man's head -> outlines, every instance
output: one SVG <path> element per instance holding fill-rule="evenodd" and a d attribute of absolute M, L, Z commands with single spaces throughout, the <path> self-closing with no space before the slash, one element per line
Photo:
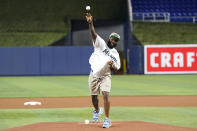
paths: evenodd
<path fill-rule="evenodd" d="M 120 38 L 119 34 L 118 34 L 114 32 L 110 34 L 108 44 L 107 44 L 110 49 L 111 49 L 117 46 L 117 42 L 121 39 Z"/>

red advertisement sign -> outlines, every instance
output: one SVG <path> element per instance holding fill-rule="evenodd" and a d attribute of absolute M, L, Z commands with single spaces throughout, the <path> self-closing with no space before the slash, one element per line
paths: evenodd
<path fill-rule="evenodd" d="M 144 70 L 145 74 L 184 74 L 197 73 L 197 45 L 195 44 L 193 45 L 148 45 L 144 46 Z"/>

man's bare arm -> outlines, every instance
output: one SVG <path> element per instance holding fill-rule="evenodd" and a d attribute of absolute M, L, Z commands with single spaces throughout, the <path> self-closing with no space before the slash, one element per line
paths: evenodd
<path fill-rule="evenodd" d="M 86 19 L 89 24 L 89 28 L 92 36 L 93 41 L 95 42 L 96 41 L 97 33 L 95 31 L 93 23 L 93 19 L 90 13 L 86 13 Z"/>

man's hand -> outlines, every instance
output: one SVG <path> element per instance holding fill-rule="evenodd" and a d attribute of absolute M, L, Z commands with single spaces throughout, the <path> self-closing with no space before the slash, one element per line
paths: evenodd
<path fill-rule="evenodd" d="M 112 66 L 113 62 L 112 60 L 110 61 L 108 61 L 108 65 Z"/>
<path fill-rule="evenodd" d="M 86 19 L 89 24 L 92 23 L 93 19 L 93 18 L 90 13 L 86 13 Z"/>
<path fill-rule="evenodd" d="M 115 69 L 117 68 L 113 66 L 113 61 L 112 60 L 108 62 L 108 65 L 110 65 L 110 69 L 115 71 L 116 72 L 119 70 Z"/>

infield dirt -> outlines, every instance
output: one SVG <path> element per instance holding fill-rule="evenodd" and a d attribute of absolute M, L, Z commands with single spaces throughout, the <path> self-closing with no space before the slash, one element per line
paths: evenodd
<path fill-rule="evenodd" d="M 107 129 L 103 129 L 102 127 L 102 123 L 92 124 L 88 124 L 73 122 L 64 122 L 66 123 L 60 122 L 59 123 L 55 122 L 52 123 L 46 122 L 29 125 L 24 126 L 10 129 L 4 130 L 1 131 L 99 131 L 103 130 L 112 131 L 197 131 L 197 129 L 193 128 L 189 128 L 174 126 L 159 124 L 152 123 L 148 122 L 134 121 L 130 122 L 113 122 L 111 127 Z"/>
<path fill-rule="evenodd" d="M 89 97 L 66 97 L 64 98 L 0 98 L 0 103 L 4 103 L 5 104 L 0 104 L 0 108 L 48 108 L 66 108 L 85 107 L 91 107 L 91 98 Z M 111 106 L 135 106 L 137 107 L 144 106 L 171 107 L 178 106 L 182 107 L 189 106 L 197 106 L 197 96 L 121 96 L 119 97 L 115 96 L 110 96 Z M 38 101 L 42 103 L 42 105 L 38 106 L 24 106 L 24 103 L 30 101 Z M 103 105 L 103 101 L 101 96 L 99 101 L 101 106 Z"/>
<path fill-rule="evenodd" d="M 1 131 L 58 131 L 98 131 L 102 130 L 113 131 L 168 131 L 197 131 L 197 129 L 195 128 L 190 128 L 174 126 L 161 124 L 152 123 L 148 122 L 136 121 L 125 122 L 127 121 L 116 122 L 112 121 L 112 126 L 108 129 L 102 129 L 102 123 L 92 124 L 94 123 L 87 124 L 76 122 L 46 122 L 29 125 L 3 130 Z M 4 104 L 0 104 L 0 108 L 2 109 L 15 108 L 68 108 L 87 107 L 91 107 L 91 98 L 89 97 L 68 97 L 64 98 L 0 98 L 0 103 Z M 193 106 L 197 106 L 197 96 L 134 96 L 122 97 L 124 96 L 117 97 L 113 96 L 110 98 L 111 102 L 111 106 L 134 106 L 138 107 L 140 106 L 144 106 L 148 107 L 149 106 L 168 107 L 181 106 L 179 107 Z M 36 106 L 24 106 L 24 102 L 28 102 L 26 101 L 38 101 L 42 103 L 42 105 Z M 100 101 L 100 105 L 104 105 L 101 99 Z M 102 97 L 99 98 L 102 99 Z"/>

